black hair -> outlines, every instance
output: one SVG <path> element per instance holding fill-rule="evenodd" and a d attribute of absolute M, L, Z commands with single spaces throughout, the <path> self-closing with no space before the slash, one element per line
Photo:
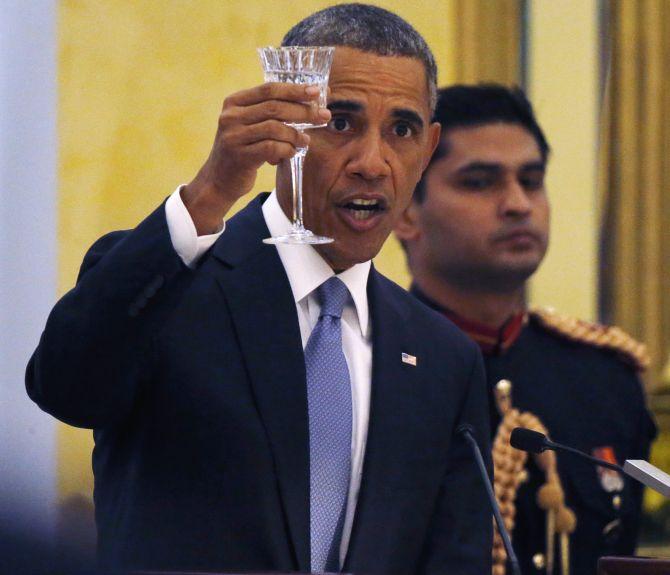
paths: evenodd
<path fill-rule="evenodd" d="M 425 179 L 431 165 L 448 154 L 448 141 L 445 137 L 452 129 L 474 127 L 497 123 L 505 123 L 518 125 L 526 129 L 534 138 L 538 146 L 543 161 L 546 162 L 549 154 L 550 148 L 543 132 L 537 121 L 531 104 L 522 90 L 517 87 L 510 88 L 497 84 L 482 84 L 478 85 L 456 85 L 439 90 L 433 121 L 439 122 L 442 127 L 441 141 L 415 189 L 414 198 L 417 202 L 423 201 L 425 194 Z"/>
<path fill-rule="evenodd" d="M 291 28 L 282 41 L 282 46 L 345 46 L 383 56 L 404 56 L 416 58 L 422 62 L 425 68 L 431 112 L 435 107 L 437 88 L 437 68 L 432 52 L 423 38 L 409 23 L 394 13 L 373 5 L 358 3 L 350 3 L 332 6 L 310 15 Z"/>

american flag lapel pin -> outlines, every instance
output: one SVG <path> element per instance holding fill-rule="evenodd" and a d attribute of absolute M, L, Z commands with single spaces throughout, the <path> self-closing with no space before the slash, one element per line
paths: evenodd
<path fill-rule="evenodd" d="M 402 357 L 401 355 L 402 362 L 410 365 L 415 366 L 417 365 L 417 359 L 415 356 L 402 352 Z"/>

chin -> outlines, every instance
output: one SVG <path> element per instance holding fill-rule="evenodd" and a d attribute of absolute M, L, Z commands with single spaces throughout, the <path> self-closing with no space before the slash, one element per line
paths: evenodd
<path fill-rule="evenodd" d="M 517 285 L 525 283 L 537 270 L 540 262 L 536 261 L 531 262 L 518 262 L 515 264 L 502 267 L 499 274 L 504 277 L 509 281 L 505 282 Z"/>
<path fill-rule="evenodd" d="M 512 263 L 510 267 L 513 269 L 516 269 L 522 272 L 527 272 L 530 274 L 534 273 L 538 268 L 542 260 L 541 256 L 533 255 L 532 257 L 524 258 Z"/>
<path fill-rule="evenodd" d="M 366 262 L 376 256 L 380 249 L 375 250 L 362 248 L 360 245 L 355 245 L 348 249 L 348 246 L 338 246 L 338 241 L 335 237 L 335 242 L 331 244 L 324 244 L 317 247 L 317 250 L 320 254 L 329 264 L 334 270 L 343 271 L 359 263 Z"/>

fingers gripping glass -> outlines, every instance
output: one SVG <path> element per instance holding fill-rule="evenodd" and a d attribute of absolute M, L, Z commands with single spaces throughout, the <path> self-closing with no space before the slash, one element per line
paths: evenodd
<path fill-rule="evenodd" d="M 318 86 L 320 90 L 318 105 L 322 108 L 326 107 L 327 86 L 334 51 L 334 47 L 275 47 L 258 48 L 264 72 L 264 81 Z M 296 153 L 290 160 L 292 180 L 293 215 L 291 231 L 286 235 L 264 239 L 264 243 L 311 244 L 320 244 L 333 242 L 332 238 L 318 236 L 303 226 L 303 209 L 302 180 L 304 159 L 308 150 L 308 146 L 298 147 Z M 301 132 L 307 129 L 322 127 L 326 124 L 298 123 L 286 123 Z"/>

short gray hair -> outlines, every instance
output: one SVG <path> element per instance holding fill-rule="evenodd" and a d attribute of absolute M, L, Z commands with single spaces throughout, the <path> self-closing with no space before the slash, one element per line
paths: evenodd
<path fill-rule="evenodd" d="M 435 110 L 437 96 L 437 68 L 432 52 L 423 38 L 409 23 L 394 13 L 373 5 L 357 3 L 351 3 L 332 6 L 310 15 L 291 28 L 282 41 L 282 46 L 326 46 L 344 46 L 383 56 L 404 56 L 417 58 L 423 63 L 426 74 L 431 113 Z"/>

